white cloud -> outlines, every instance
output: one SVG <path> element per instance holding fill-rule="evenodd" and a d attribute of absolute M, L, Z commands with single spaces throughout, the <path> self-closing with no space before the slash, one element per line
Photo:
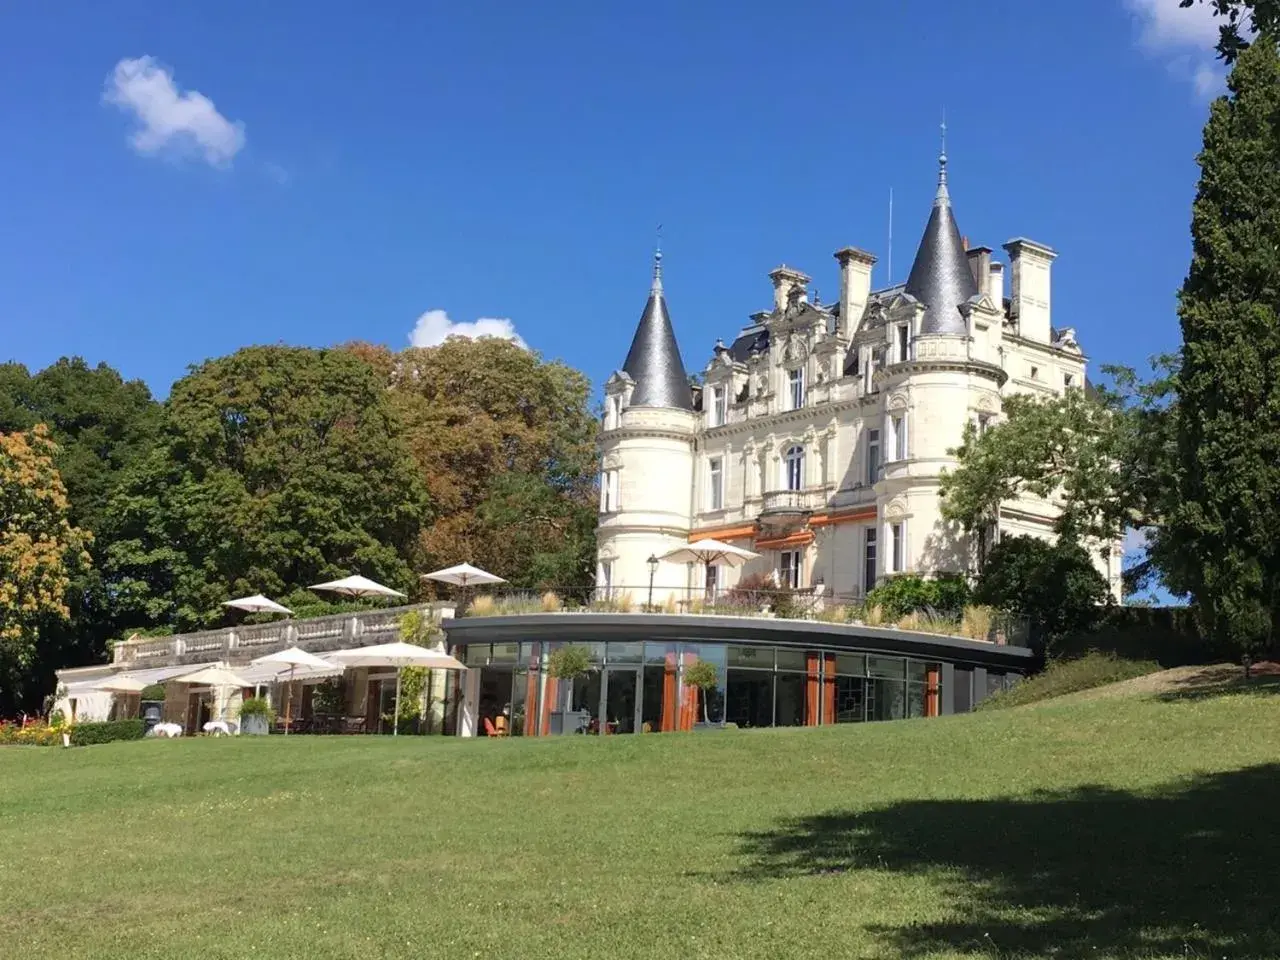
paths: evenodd
<path fill-rule="evenodd" d="M 1224 90 L 1224 70 L 1216 56 L 1215 47 L 1219 38 L 1220 20 L 1214 16 L 1211 3 L 1198 2 L 1187 8 L 1181 7 L 1176 0 L 1123 0 L 1139 26 L 1139 45 L 1150 55 L 1165 60 L 1172 74 L 1191 83 L 1198 97 L 1208 100 Z"/>
<path fill-rule="evenodd" d="M 433 309 L 421 314 L 409 336 L 410 344 L 415 347 L 430 347 L 442 344 L 448 337 L 457 336 L 474 339 L 487 336 L 510 340 L 525 349 L 527 345 L 517 333 L 511 320 L 503 318 L 480 318 L 472 322 L 453 322 L 444 309 Z"/>
<path fill-rule="evenodd" d="M 182 154 L 196 153 L 212 166 L 225 168 L 246 143 L 243 123 L 230 121 L 219 112 L 211 100 L 197 91 L 183 91 L 175 84 L 172 72 L 159 64 L 152 56 L 120 60 L 104 85 L 103 101 L 133 115 L 138 124 L 129 141 L 137 152 L 150 155 L 168 150 Z"/>

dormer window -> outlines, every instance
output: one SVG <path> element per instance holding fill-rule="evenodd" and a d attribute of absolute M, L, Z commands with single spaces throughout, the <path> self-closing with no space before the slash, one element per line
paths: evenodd
<path fill-rule="evenodd" d="M 801 367 L 788 371 L 788 380 L 790 409 L 796 410 L 805 407 L 805 382 L 804 369 Z"/>
<path fill-rule="evenodd" d="M 708 412 L 708 427 L 718 427 L 724 425 L 726 421 L 727 401 L 727 388 L 721 385 L 711 387 L 711 397 Z"/>

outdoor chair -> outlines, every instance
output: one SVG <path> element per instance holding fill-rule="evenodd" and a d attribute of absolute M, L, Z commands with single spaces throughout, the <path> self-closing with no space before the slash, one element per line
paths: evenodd
<path fill-rule="evenodd" d="M 506 732 L 500 732 L 494 725 L 490 719 L 486 717 L 483 721 L 484 728 L 488 737 L 501 737 L 506 736 Z"/>

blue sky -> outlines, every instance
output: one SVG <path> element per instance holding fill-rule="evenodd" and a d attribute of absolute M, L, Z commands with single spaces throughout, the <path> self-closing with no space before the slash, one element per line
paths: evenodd
<path fill-rule="evenodd" d="M 894 279 L 903 279 L 932 201 L 940 114 L 947 113 L 952 195 L 963 234 L 992 247 L 1021 234 L 1056 247 L 1054 321 L 1075 327 L 1093 362 L 1138 363 L 1178 342 L 1173 298 L 1187 266 L 1189 210 L 1208 95 L 1220 81 L 1209 52 L 1214 32 L 1202 12 L 1178 10 L 1178 0 L 1123 0 L 855 3 L 670 2 L 436 3 L 238 2 L 163 4 L 119 1 L 10 5 L 0 30 L 0 355 L 39 368 L 65 353 L 108 362 L 163 394 L 188 365 L 251 343 L 329 344 L 358 338 L 403 347 L 418 320 L 505 318 L 532 347 L 584 369 L 598 386 L 623 359 L 646 295 L 655 225 L 662 222 L 668 296 L 687 367 L 701 369 L 717 336 L 728 338 L 771 297 L 766 273 L 782 260 L 813 275 L 824 301 L 837 295 L 834 249 L 853 244 L 879 254 L 875 285 L 886 283 L 887 194 L 895 193 Z"/>

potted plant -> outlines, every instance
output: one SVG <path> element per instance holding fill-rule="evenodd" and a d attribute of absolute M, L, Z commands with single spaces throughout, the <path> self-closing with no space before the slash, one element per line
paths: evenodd
<path fill-rule="evenodd" d="M 239 713 L 240 725 L 240 732 L 245 735 L 267 735 L 276 715 L 267 698 L 248 698 L 242 702 Z"/>
<path fill-rule="evenodd" d="M 564 684 L 563 689 L 562 709 L 552 712 L 550 719 L 551 733 L 556 734 L 577 730 L 581 724 L 574 723 L 570 710 L 573 683 L 578 678 L 586 675 L 591 669 L 590 655 L 585 647 L 569 645 L 557 648 L 548 657 L 547 673 L 551 677 Z"/>
<path fill-rule="evenodd" d="M 699 690 L 702 704 L 703 722 L 694 725 L 694 730 L 705 730 L 716 729 L 720 725 L 713 725 L 709 718 L 708 704 L 710 692 L 716 689 L 719 681 L 718 672 L 714 664 L 708 661 L 700 659 L 685 666 L 683 677 L 685 685 Z"/>

